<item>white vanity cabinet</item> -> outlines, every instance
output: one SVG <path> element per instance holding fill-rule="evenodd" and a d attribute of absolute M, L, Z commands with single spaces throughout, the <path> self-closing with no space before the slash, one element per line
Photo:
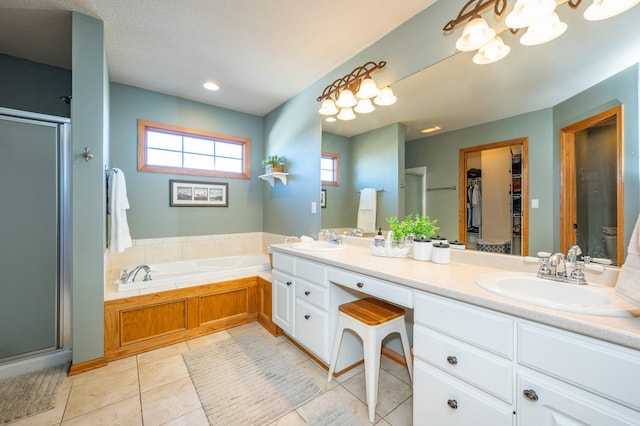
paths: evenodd
<path fill-rule="evenodd" d="M 414 375 L 414 424 L 421 424 L 428 419 L 429 423 L 453 425 L 473 424 L 533 426 L 574 425 L 640 425 L 640 352 L 579 335 L 437 296 L 416 292 L 415 298 L 414 353 L 416 359 Z"/>
<path fill-rule="evenodd" d="M 464 425 L 514 425 L 513 405 L 514 371 L 513 361 L 514 333 L 514 321 L 509 317 L 417 291 L 415 295 L 414 330 L 414 424 L 422 424 L 428 420 L 429 424 Z"/>

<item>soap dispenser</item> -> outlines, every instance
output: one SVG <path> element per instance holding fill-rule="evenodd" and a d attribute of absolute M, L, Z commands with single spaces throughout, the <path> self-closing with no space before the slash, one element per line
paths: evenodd
<path fill-rule="evenodd" d="M 385 239 L 382 233 L 381 229 L 380 227 L 377 234 L 374 238 L 374 246 L 377 247 L 384 247 L 385 245 Z"/>

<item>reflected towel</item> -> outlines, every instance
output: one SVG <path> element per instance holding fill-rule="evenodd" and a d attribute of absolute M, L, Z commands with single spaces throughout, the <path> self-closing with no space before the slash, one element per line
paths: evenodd
<path fill-rule="evenodd" d="M 360 199 L 357 217 L 357 227 L 363 229 L 365 233 L 371 233 L 375 232 L 377 203 L 377 191 L 373 188 L 365 188 L 360 191 Z"/>
<path fill-rule="evenodd" d="M 122 252 L 127 248 L 132 247 L 132 241 L 127 220 L 126 210 L 130 208 L 127 196 L 126 180 L 124 174 L 120 169 L 114 168 L 109 175 L 108 182 L 108 200 L 107 213 L 111 216 L 109 247 L 111 253 Z"/>
<path fill-rule="evenodd" d="M 622 267 L 617 280 L 615 289 L 617 294 L 622 298 L 635 305 L 640 306 L 640 215 L 639 215 L 633 232 L 630 241 L 628 248 L 627 257 Z"/>

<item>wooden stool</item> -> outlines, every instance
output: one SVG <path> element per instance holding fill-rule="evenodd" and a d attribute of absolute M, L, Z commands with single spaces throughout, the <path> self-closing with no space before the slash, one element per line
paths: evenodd
<path fill-rule="evenodd" d="M 363 342 L 366 391 L 369 418 L 370 422 L 374 422 L 377 400 L 379 372 L 382 341 L 389 335 L 396 332 L 400 334 L 404 353 L 410 378 L 412 381 L 412 363 L 409 344 L 407 336 L 403 309 L 380 300 L 373 298 L 366 298 L 340 305 L 338 323 L 328 375 L 328 382 L 332 381 L 334 371 L 343 335 L 344 329 L 350 329 L 357 333 Z"/>

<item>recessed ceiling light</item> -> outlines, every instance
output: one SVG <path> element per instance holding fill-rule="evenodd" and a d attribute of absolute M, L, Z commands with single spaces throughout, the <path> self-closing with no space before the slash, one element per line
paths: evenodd
<path fill-rule="evenodd" d="M 212 82 L 205 82 L 203 85 L 203 87 L 207 89 L 207 90 L 216 91 L 220 89 L 220 88 L 216 83 Z"/>
<path fill-rule="evenodd" d="M 420 132 L 424 134 L 425 134 L 441 130 L 441 127 L 437 125 L 434 125 L 434 126 L 427 128 L 421 129 Z"/>

